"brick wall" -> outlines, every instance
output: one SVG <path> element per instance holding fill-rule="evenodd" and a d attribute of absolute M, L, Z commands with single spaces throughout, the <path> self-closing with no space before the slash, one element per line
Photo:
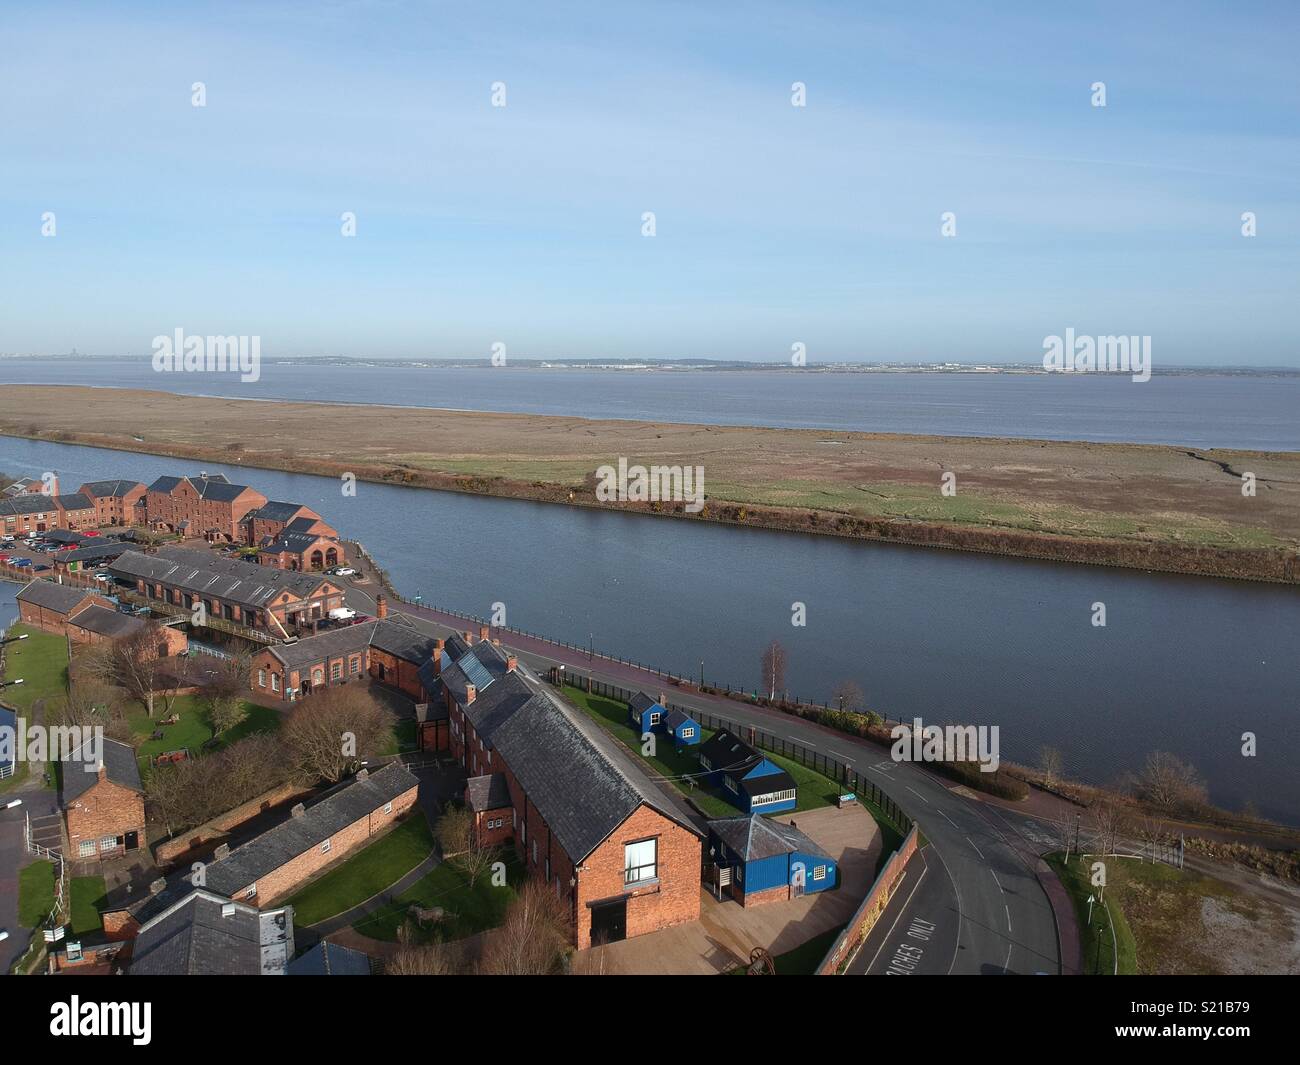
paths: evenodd
<path fill-rule="evenodd" d="M 20 621 L 45 631 L 63 635 L 67 630 L 67 614 L 27 602 L 20 601 Z M 92 604 L 114 609 L 114 604 L 105 598 L 88 592 L 86 598 L 76 608 Z"/>
<path fill-rule="evenodd" d="M 118 846 L 106 851 L 100 850 L 100 840 L 109 836 L 122 837 L 129 831 L 137 831 L 140 848 L 146 845 L 143 795 L 107 779 L 105 770 L 101 768 L 99 781 L 77 798 L 65 811 L 69 841 L 69 858 L 73 860 L 90 860 L 92 856 L 79 854 L 81 841 L 95 840 L 96 847 L 95 858 L 117 857 L 124 853 L 124 847 Z M 65 768 L 65 772 L 82 772 L 81 768 Z"/>

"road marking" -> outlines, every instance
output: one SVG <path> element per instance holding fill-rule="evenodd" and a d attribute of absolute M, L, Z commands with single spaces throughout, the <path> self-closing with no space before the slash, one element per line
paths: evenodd
<path fill-rule="evenodd" d="M 928 871 L 928 862 L 922 853 L 922 867 L 920 875 L 908 895 L 889 930 L 882 939 L 881 945 L 867 967 L 868 974 L 875 965 L 881 953 L 892 937 L 895 929 L 910 904 L 912 898 L 919 888 L 921 882 Z M 856 950 L 853 956 L 849 961 L 850 966 L 856 958 L 858 952 Z M 857 950 L 861 951 L 861 945 Z"/>
<path fill-rule="evenodd" d="M 990 869 L 992 876 L 1000 891 L 1005 894 L 1005 890 L 1001 884 L 999 880 L 995 871 Z"/>
<path fill-rule="evenodd" d="M 980 857 L 982 859 L 986 859 L 983 853 L 969 836 L 967 836 L 966 840 Z"/>
<path fill-rule="evenodd" d="M 1006 916 L 1007 925 L 1009 934 L 1012 930 L 1012 924 L 1008 905 L 1004 904 L 1004 909 Z"/>
<path fill-rule="evenodd" d="M 956 822 L 952 820 L 952 818 L 947 815 L 948 814 L 941 809 L 940 810 L 941 815 L 955 828 L 959 828 Z"/>
<path fill-rule="evenodd" d="M 1009 943 L 1006 959 L 1004 963 L 1004 973 L 1009 972 L 1009 964 L 1011 957 L 1012 947 Z"/>
<path fill-rule="evenodd" d="M 828 754 L 844 760 L 846 764 L 851 763 L 852 757 L 833 750 L 828 750 Z"/>
<path fill-rule="evenodd" d="M 915 795 L 928 805 L 930 801 L 914 789 L 907 785 L 904 785 L 908 791 Z"/>

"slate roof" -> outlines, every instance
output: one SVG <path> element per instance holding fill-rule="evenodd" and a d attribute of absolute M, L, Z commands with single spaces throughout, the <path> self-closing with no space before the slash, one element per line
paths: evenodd
<path fill-rule="evenodd" d="M 668 709 L 663 719 L 664 726 L 674 731 L 683 724 L 698 724 L 690 715 L 679 709 Z"/>
<path fill-rule="evenodd" d="M 276 501 L 272 500 L 253 511 L 247 517 L 275 521 L 287 522 L 302 508 L 302 504 L 283 501 Z"/>
<path fill-rule="evenodd" d="M 9 514 L 54 513 L 56 509 L 51 496 L 39 493 L 33 494 L 20 495 L 0 500 L 0 515 Z"/>
<path fill-rule="evenodd" d="M 290 532 L 307 533 L 313 525 L 319 522 L 326 524 L 323 520 L 315 517 L 302 516 L 293 519 L 286 526 L 286 531 Z"/>
<path fill-rule="evenodd" d="M 322 939 L 315 947 L 290 962 L 288 968 L 288 975 L 371 975 L 370 959 L 364 953 Z"/>
<path fill-rule="evenodd" d="M 121 479 L 89 482 L 81 486 L 82 491 L 97 498 L 104 497 L 123 497 L 131 491 L 140 486 L 140 482 Z"/>
<path fill-rule="evenodd" d="M 713 771 L 721 771 L 734 778 L 739 778 L 759 764 L 763 757 L 757 750 L 727 730 L 723 729 L 717 732 L 699 747 L 699 756 L 708 760 Z"/>
<path fill-rule="evenodd" d="M 185 478 L 163 475 L 159 477 L 147 487 L 147 492 L 169 493 L 177 487 Z"/>
<path fill-rule="evenodd" d="M 385 620 L 378 620 L 328 630 L 317 635 L 300 639 L 297 643 L 274 646 L 268 649 L 290 669 L 312 664 L 371 646 L 413 663 L 425 663 L 432 655 L 432 638 L 417 629 Z"/>
<path fill-rule="evenodd" d="M 131 746 L 121 742 L 104 738 L 100 754 L 109 781 L 142 793 L 143 789 L 135 752 Z M 62 784 L 63 803 L 65 807 L 77 799 L 98 781 L 98 774 L 85 768 L 87 763 L 79 747 L 69 758 L 63 759 Z"/>
<path fill-rule="evenodd" d="M 126 551 L 130 549 L 128 544 L 118 541 L 101 542 L 87 544 L 73 550 L 60 553 L 57 560 L 61 562 L 92 562 L 117 558 Z"/>
<path fill-rule="evenodd" d="M 29 603 L 50 610 L 67 613 L 88 597 L 94 594 L 93 590 L 60 584 L 47 580 L 34 580 L 19 591 L 16 596 L 17 601 Z"/>
<path fill-rule="evenodd" d="M 481 641 L 472 647 L 479 662 L 494 678 L 468 705 L 457 699 L 480 737 L 497 751 L 572 861 L 581 862 L 643 803 L 699 835 L 700 829 L 681 800 L 656 786 L 622 745 L 587 717 L 556 698 L 541 684 L 528 680 L 522 670 L 506 671 L 505 654 L 489 642 Z M 450 691 L 466 681 L 458 661 L 441 672 Z"/>
<path fill-rule="evenodd" d="M 737 817 L 708 821 L 708 829 L 744 861 L 750 861 L 797 852 L 831 860 L 830 856 L 813 840 L 795 827 L 756 814 L 746 817 Z"/>
<path fill-rule="evenodd" d="M 126 615 L 115 610 L 97 605 L 91 605 L 73 615 L 69 620 L 70 624 L 110 639 L 115 639 L 133 632 L 143 627 L 145 623 L 142 619 Z"/>
<path fill-rule="evenodd" d="M 316 545 L 320 541 L 327 538 L 317 534 L 291 532 L 286 528 L 276 538 L 264 537 L 263 545 L 259 548 L 260 552 L 277 554 L 285 551 L 301 554 Z"/>
<path fill-rule="evenodd" d="M 131 579 L 140 578 L 180 588 L 185 591 L 256 607 L 263 606 L 282 592 L 288 590 L 300 599 L 309 598 L 324 581 L 323 575 L 306 572 L 282 570 L 221 557 L 207 551 L 180 547 L 163 547 L 154 556 L 132 551 L 125 552 L 108 567 L 113 575 Z"/>
<path fill-rule="evenodd" d="M 506 779 L 503 772 L 469 778 L 466 784 L 466 796 L 469 808 L 477 812 L 506 808 L 512 805 L 511 799 Z"/>
<path fill-rule="evenodd" d="M 93 509 L 95 505 L 93 499 L 81 493 L 63 494 L 51 497 L 60 508 L 67 510 L 76 510 Z"/>
<path fill-rule="evenodd" d="M 797 785 L 793 777 L 787 772 L 779 769 L 775 772 L 734 781 L 741 790 L 750 797 L 786 790 L 797 790 Z"/>
<path fill-rule="evenodd" d="M 282 908 L 264 913 L 253 907 L 221 898 L 208 891 L 196 889 L 145 923 L 134 940 L 129 972 L 133 975 L 284 975 L 293 947 L 291 919 Z"/>
<path fill-rule="evenodd" d="M 658 704 L 659 701 L 644 692 L 637 692 L 630 700 L 630 706 L 638 715 Z"/>
<path fill-rule="evenodd" d="M 3 490 L 4 494 L 14 496 L 21 494 L 28 486 L 37 483 L 35 478 L 23 477 L 7 485 Z"/>
<path fill-rule="evenodd" d="M 416 786 L 419 780 L 400 763 L 394 762 L 370 774 L 366 780 L 353 777 L 307 808 L 300 817 L 292 817 L 231 851 L 228 857 L 209 863 L 205 869 L 205 887 L 228 896 L 244 888 Z"/>

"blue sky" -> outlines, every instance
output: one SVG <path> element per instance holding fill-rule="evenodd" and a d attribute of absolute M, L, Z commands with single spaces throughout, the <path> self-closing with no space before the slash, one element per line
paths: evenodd
<path fill-rule="evenodd" d="M 265 355 L 486 356 L 496 340 L 515 356 L 788 358 L 792 342 L 805 342 L 810 360 L 1038 360 L 1046 334 L 1151 334 L 1156 364 L 1300 365 L 1293 321 L 1300 267 L 1300 95 L 1294 74 L 1300 8 L 1290 4 L 996 4 L 795 4 L 267 2 L 46 4 L 0 14 L 0 352 L 142 354 L 159 333 L 259 334 Z M 1242 211 L 1257 213 L 1259 236 L 1240 236 Z M 357 213 L 358 236 L 340 236 L 342 212 Z M 792 82 L 807 83 L 807 107 L 790 106 Z M 1107 107 L 1090 106 L 1092 82 L 1106 82 Z M 957 237 L 939 236 L 944 211 L 957 214 Z M 192 82 L 207 84 L 207 107 L 191 107 Z M 657 236 L 641 237 L 642 212 L 656 212 Z M 494 81 L 507 84 L 507 107 L 490 106 Z M 56 213 L 57 237 L 39 235 L 44 211 Z"/>

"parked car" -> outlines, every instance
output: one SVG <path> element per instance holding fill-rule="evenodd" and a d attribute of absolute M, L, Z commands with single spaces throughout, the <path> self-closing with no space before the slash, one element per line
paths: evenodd
<path fill-rule="evenodd" d="M 347 566 L 338 566 L 330 571 L 332 575 L 341 576 L 351 576 L 355 575 L 357 571 L 353 567 Z"/>
<path fill-rule="evenodd" d="M 368 622 L 375 619 L 367 615 L 362 614 L 358 614 L 344 623 L 354 625 Z"/>
<path fill-rule="evenodd" d="M 0 535 L 0 542 L 11 543 L 15 541 L 15 536 L 11 534 Z"/>
<path fill-rule="evenodd" d="M 111 576 L 105 572 L 96 572 L 93 576 L 96 581 L 107 583 L 112 580 Z"/>
<path fill-rule="evenodd" d="M 97 530 L 88 530 L 83 532 L 83 536 L 88 537 L 96 537 L 100 536 L 100 532 Z"/>
<path fill-rule="evenodd" d="M 33 566 L 33 572 L 50 571 L 52 568 L 49 564 L 40 563 Z"/>
<path fill-rule="evenodd" d="M 17 558 L 11 560 L 11 564 L 18 567 L 31 567 L 33 564 L 32 560 L 28 558 Z"/>
<path fill-rule="evenodd" d="M 10 562 L 11 556 L 7 554 L 0 554 L 0 563 L 6 563 Z"/>
<path fill-rule="evenodd" d="M 357 613 L 354 609 L 346 607 L 331 609 L 328 614 L 329 620 L 336 621 L 343 621 L 350 620 L 356 617 Z"/>

